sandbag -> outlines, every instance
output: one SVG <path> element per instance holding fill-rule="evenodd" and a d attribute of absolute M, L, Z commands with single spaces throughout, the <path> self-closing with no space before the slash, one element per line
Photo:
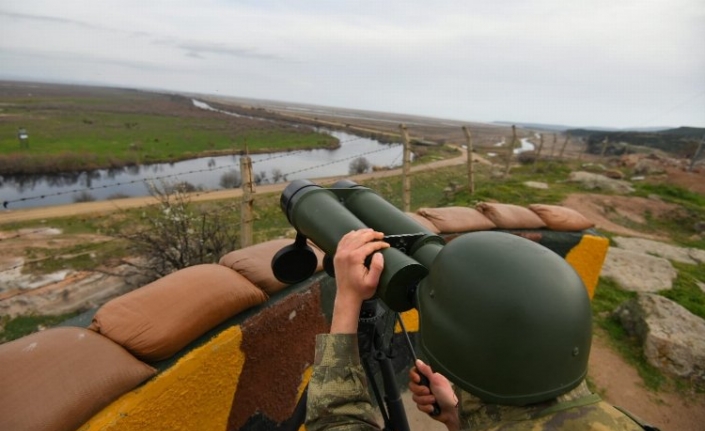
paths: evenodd
<path fill-rule="evenodd" d="M 107 338 L 85 328 L 71 327 L 57 327 L 37 333 L 0 345 L 0 430 L 11 430 L 74 431 L 99 411 L 123 394 L 133 389 L 156 373 L 155 369 L 133 357 L 126 350 Z"/>
<path fill-rule="evenodd" d="M 511 204 L 491 203 L 482 202 L 475 206 L 482 214 L 488 218 L 495 224 L 497 228 L 504 229 L 535 229 L 544 228 L 547 226 L 540 217 L 535 213 L 527 208 Z"/>
<path fill-rule="evenodd" d="M 595 225 L 579 212 L 570 208 L 556 205 L 536 204 L 531 204 L 528 208 L 535 213 L 542 219 L 549 229 L 557 231 L 579 231 L 591 228 Z"/>
<path fill-rule="evenodd" d="M 492 221 L 475 209 L 466 207 L 454 206 L 449 207 L 435 208 L 420 208 L 416 213 L 426 218 L 434 224 L 440 233 L 454 233 L 489 230 L 496 227 Z"/>
<path fill-rule="evenodd" d="M 294 243 L 294 239 L 276 239 L 233 251 L 225 255 L 220 259 L 219 264 L 232 269 L 243 275 L 250 281 L 270 295 L 284 289 L 287 285 L 276 279 L 271 268 L 271 262 L 275 254 L 284 247 Z M 318 258 L 317 273 L 323 269 L 322 262 L 324 253 L 314 245 L 309 242 Z"/>
<path fill-rule="evenodd" d="M 206 332 L 225 320 L 249 308 L 267 300 L 267 295 L 255 286 L 243 276 L 228 268 L 215 264 L 202 264 L 182 269 L 110 301 L 97 311 L 89 328 L 106 336 L 124 347 L 134 355 L 146 361 L 159 361 L 169 357 Z"/>
<path fill-rule="evenodd" d="M 409 212 L 404 213 L 411 218 L 416 222 L 431 232 L 435 234 L 441 233 L 440 231 L 432 221 L 425 217 L 420 214 Z"/>

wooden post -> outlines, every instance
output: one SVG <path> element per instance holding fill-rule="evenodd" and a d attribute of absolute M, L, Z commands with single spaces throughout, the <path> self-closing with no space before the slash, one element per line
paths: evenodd
<path fill-rule="evenodd" d="M 404 124 L 400 124 L 399 126 L 404 145 L 403 154 L 403 173 L 402 177 L 403 189 L 403 194 L 402 198 L 403 206 L 402 210 L 406 212 L 410 212 L 411 202 L 410 169 L 411 150 L 409 138 L 406 126 Z"/>
<path fill-rule="evenodd" d="M 551 148 L 550 159 L 552 160 L 554 156 L 555 149 L 557 144 L 557 136 L 554 132 L 553 137 L 553 143 Z"/>
<path fill-rule="evenodd" d="M 700 156 L 702 152 L 703 146 L 705 142 L 705 135 L 704 135 L 700 142 L 696 151 L 692 158 L 688 171 L 692 172 L 694 168 L 694 166 L 696 162 Z"/>
<path fill-rule="evenodd" d="M 253 202 L 254 184 L 252 170 L 252 162 L 250 157 L 248 155 L 240 157 L 240 165 L 242 177 L 242 189 L 243 191 L 241 205 L 241 224 L 240 247 L 244 248 L 252 245 L 253 239 Z"/>
<path fill-rule="evenodd" d="M 600 158 L 604 158 L 606 151 L 607 146 L 609 141 L 607 137 L 604 138 L 603 143 L 601 151 Z"/>
<path fill-rule="evenodd" d="M 582 137 L 579 141 L 579 148 L 578 161 L 581 161 L 582 157 L 584 152 L 587 152 L 587 144 Z M 583 143 L 585 143 L 586 148 L 584 150 L 581 148 Z"/>
<path fill-rule="evenodd" d="M 504 175 L 507 176 L 509 175 L 511 160 L 512 160 L 513 152 L 516 142 L 516 129 L 515 125 L 512 125 L 512 140 L 507 152 L 507 156 Z"/>
<path fill-rule="evenodd" d="M 463 126 L 462 129 L 465 135 L 467 143 L 467 167 L 468 175 L 469 191 L 470 195 L 473 195 L 475 190 L 474 183 L 474 177 L 473 154 L 473 146 L 471 133 L 467 127 L 468 126 Z"/>
<path fill-rule="evenodd" d="M 567 145 L 570 139 L 570 136 L 567 132 L 566 135 L 565 140 L 561 148 L 559 156 L 559 159 L 563 159 L 564 152 Z"/>
<path fill-rule="evenodd" d="M 537 163 L 540 157 L 544 142 L 543 134 L 538 133 L 540 142 L 539 145 L 537 152 L 535 156 L 533 167 L 533 172 L 537 171 L 536 170 Z"/>

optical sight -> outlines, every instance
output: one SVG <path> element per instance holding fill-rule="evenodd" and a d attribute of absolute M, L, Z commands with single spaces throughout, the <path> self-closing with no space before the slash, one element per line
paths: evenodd
<path fill-rule="evenodd" d="M 315 272 L 316 259 L 306 240 L 310 240 L 326 253 L 327 269 L 332 269 L 331 262 L 341 238 L 350 231 L 365 228 L 371 228 L 385 234 L 385 240 L 392 246 L 381 251 L 385 262 L 376 294 L 392 310 L 400 312 L 408 310 L 415 306 L 414 294 L 418 285 L 428 274 L 428 268 L 444 245 L 444 240 L 416 222 L 370 189 L 348 180 L 339 181 L 329 188 L 324 188 L 308 180 L 295 180 L 283 191 L 280 201 L 281 208 L 290 223 L 297 230 L 297 238 L 295 243 L 279 251 L 271 262 L 274 274 L 280 281 L 291 284 L 305 280 Z"/>

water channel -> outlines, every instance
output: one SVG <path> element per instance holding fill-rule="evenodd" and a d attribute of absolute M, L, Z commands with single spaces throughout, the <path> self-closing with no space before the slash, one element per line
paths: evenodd
<path fill-rule="evenodd" d="M 5 208 L 0 207 L 0 211 L 32 207 L 47 206 L 73 203 L 80 199 L 106 200 L 121 197 L 145 196 L 149 194 L 150 184 L 172 184 L 185 182 L 204 190 L 222 189 L 221 182 L 222 175 L 240 169 L 240 155 L 197 158 L 179 162 L 136 166 L 113 170 L 108 169 L 68 174 L 14 177 L 0 175 L 0 202 L 7 203 Z M 401 166 L 403 146 L 383 144 L 375 140 L 343 132 L 318 129 L 339 139 L 341 146 L 333 150 L 323 149 L 252 155 L 253 174 L 264 178 L 263 183 L 275 183 L 275 176 L 278 182 L 304 178 L 310 179 L 348 174 L 350 162 L 359 157 L 365 157 L 371 165 L 389 167 Z"/>

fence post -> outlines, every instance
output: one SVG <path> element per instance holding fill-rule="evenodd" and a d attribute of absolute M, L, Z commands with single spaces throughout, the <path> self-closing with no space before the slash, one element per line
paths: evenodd
<path fill-rule="evenodd" d="M 553 160 L 557 142 L 557 136 L 554 132 L 553 134 L 553 143 L 551 148 L 550 159 Z"/>
<path fill-rule="evenodd" d="M 544 139 L 543 134 L 539 133 L 539 139 L 540 141 L 538 149 L 534 159 L 533 168 L 533 172 L 536 172 L 537 163 L 540 157 L 541 153 L 544 143 Z"/>
<path fill-rule="evenodd" d="M 609 141 L 607 137 L 604 138 L 600 156 L 601 159 L 604 158 L 606 151 L 607 146 Z"/>
<path fill-rule="evenodd" d="M 403 173 L 402 177 L 403 189 L 403 194 L 402 198 L 403 206 L 403 211 L 410 212 L 411 195 L 410 176 L 410 165 L 411 151 L 408 133 L 405 125 L 400 123 L 399 127 L 403 140 L 404 149 L 403 150 Z"/>
<path fill-rule="evenodd" d="M 693 171 L 695 163 L 700 156 L 701 155 L 703 146 L 705 142 L 705 135 L 704 135 L 699 144 L 697 149 L 692 158 L 688 171 L 691 172 Z"/>
<path fill-rule="evenodd" d="M 582 158 L 584 152 L 587 152 L 587 144 L 586 140 L 583 140 L 583 138 L 580 138 L 579 141 L 579 152 L 577 160 L 580 162 Z M 586 147 L 583 151 L 582 146 L 582 145 L 584 142 Z"/>
<path fill-rule="evenodd" d="M 253 239 L 253 202 L 254 184 L 252 170 L 252 161 L 248 154 L 240 158 L 240 168 L 242 175 L 242 191 L 243 191 L 241 203 L 241 224 L 240 247 L 244 248 L 252 245 Z"/>
<path fill-rule="evenodd" d="M 462 129 L 465 135 L 467 143 L 467 165 L 469 188 L 469 192 L 472 196 L 475 190 L 474 183 L 474 176 L 473 153 L 473 146 L 471 133 L 467 126 L 462 126 Z"/>
<path fill-rule="evenodd" d="M 564 142 L 561 148 L 559 156 L 559 159 L 563 159 L 564 152 L 567 145 L 570 139 L 570 137 L 569 133 L 566 133 L 566 137 Z"/>
<path fill-rule="evenodd" d="M 516 129 L 515 125 L 512 125 L 512 139 L 511 143 L 508 148 L 507 154 L 507 158 L 505 168 L 504 176 L 508 176 L 509 175 L 511 160 L 513 155 L 513 151 L 516 143 Z"/>

